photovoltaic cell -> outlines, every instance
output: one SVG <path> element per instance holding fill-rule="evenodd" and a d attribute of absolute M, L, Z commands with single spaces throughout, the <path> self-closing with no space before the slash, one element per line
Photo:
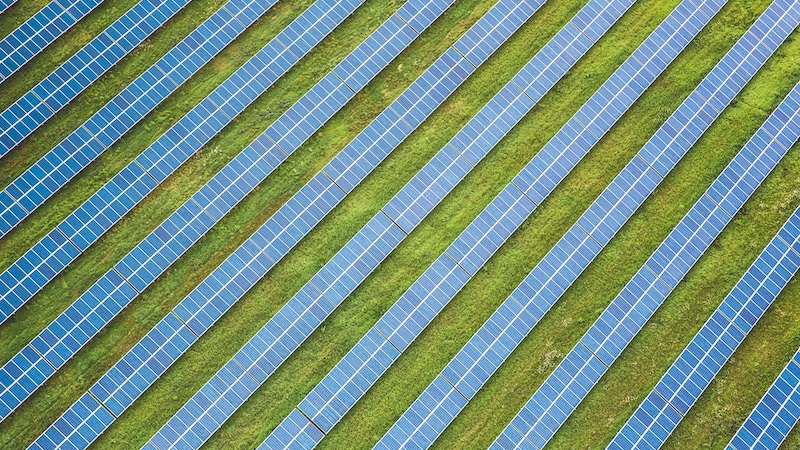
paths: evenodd
<path fill-rule="evenodd" d="M 17 225 L 127 132 L 255 21 L 275 4 L 276 0 L 263 1 L 251 0 L 230 0 L 83 124 L 16 179 L 0 193 L 0 238 Z"/>
<path fill-rule="evenodd" d="M 0 83 L 7 78 L 89 13 L 103 1 L 101 0 L 53 0 L 24 23 L 0 41 Z"/>
<path fill-rule="evenodd" d="M 17 1 L 18 0 L 0 0 L 0 13 L 4 12 L 7 9 Z"/>
<path fill-rule="evenodd" d="M 27 93 L 0 114 L 0 158 L 45 122 L 103 74 L 187 4 L 189 0 L 141 0 L 128 11 Z"/>
<path fill-rule="evenodd" d="M 299 40 L 314 37 L 318 42 L 359 6 L 361 0 L 318 0 L 269 43 L 211 93 L 134 160 L 58 225 L 43 241 L 47 241 L 54 233 L 61 233 L 79 252 L 69 259 L 59 260 L 45 266 L 42 262 L 48 257 L 30 250 L 23 255 L 8 269 L 0 275 L 0 289 L 4 294 L 0 299 L 0 323 L 12 314 L 73 260 L 90 246 L 184 162 L 197 151 L 302 57 L 289 51 L 290 39 Z M 307 132 L 319 111 L 310 110 L 299 117 L 283 118 L 284 122 L 274 124 L 275 128 L 285 124 L 293 136 Z"/>

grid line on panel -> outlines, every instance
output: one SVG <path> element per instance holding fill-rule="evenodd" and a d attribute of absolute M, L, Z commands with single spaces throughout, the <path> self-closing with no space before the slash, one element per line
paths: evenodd
<path fill-rule="evenodd" d="M 197 205 L 197 207 L 201 209 L 201 210 L 208 218 L 212 220 L 216 220 L 213 215 L 212 215 L 195 199 L 193 195 L 190 199 L 193 203 Z"/>
<path fill-rule="evenodd" d="M 115 266 L 110 270 L 112 270 L 128 285 L 138 293 L 142 293 L 124 276 L 123 276 Z"/>
<path fill-rule="evenodd" d="M 398 353 L 402 352 L 402 350 L 390 340 L 388 338 L 385 334 L 378 329 L 374 329 L 378 334 L 378 335 L 388 342 Z"/>
<path fill-rule="evenodd" d="M 51 367 L 54 371 L 58 369 L 55 365 L 51 362 L 37 349 L 33 346 L 28 346 L 43 360 Z"/>
<path fill-rule="evenodd" d="M 199 338 L 201 334 L 199 334 L 189 326 L 189 324 L 185 321 L 177 314 L 176 314 L 174 310 L 171 310 L 169 313 L 182 323 L 182 325 L 192 332 L 195 336 Z"/>
<path fill-rule="evenodd" d="M 96 395 L 90 391 L 87 391 L 88 395 L 96 401 L 106 412 L 110 414 L 114 417 L 117 417 Z"/>

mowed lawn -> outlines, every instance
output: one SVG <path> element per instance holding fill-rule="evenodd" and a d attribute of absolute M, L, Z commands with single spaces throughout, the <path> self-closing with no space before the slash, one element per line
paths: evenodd
<path fill-rule="evenodd" d="M 319 446 L 326 449 L 370 448 L 546 253 L 771 2 L 766 0 L 731 0 Z M 679 0 L 640 0 L 207 443 L 206 448 L 245 449 L 257 446 L 556 132 L 679 2 Z M 550 0 L 320 224 L 94 443 L 93 448 L 139 448 L 586 3 L 586 0 Z M 486 448 L 785 95 L 800 80 L 800 39 L 796 30 L 434 445 L 438 448 Z M 492 0 L 459 0 L 426 32 L 0 426 L 0 448 L 25 448 L 156 323 L 340 150 L 495 2 Z M 800 145 L 796 144 L 599 383 L 548 446 L 554 449 L 604 448 L 800 201 Z M 0 362 L 3 364 L 250 142 L 403 3 L 401 0 L 369 0 L 231 124 L 0 328 Z M 292 20 L 313 0 L 282 0 L 115 145 L 0 242 L 0 271 L 12 263 Z M 795 279 L 779 297 L 679 427 L 664 448 L 723 448 L 800 344 L 800 284 Z M 0 162 L 0 187 L 6 186 L 225 2 L 224 0 L 196 0 Z M 106 2 L 0 86 L 0 108 L 5 108 L 136 2 L 128 0 Z M 42 0 L 23 0 L 0 17 L 0 36 L 4 36 L 47 2 Z M 800 432 L 794 431 L 783 447 L 800 448 Z"/>

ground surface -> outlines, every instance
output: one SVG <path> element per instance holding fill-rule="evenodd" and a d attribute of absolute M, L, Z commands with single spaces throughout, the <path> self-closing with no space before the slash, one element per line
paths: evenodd
<path fill-rule="evenodd" d="M 769 0 L 732 0 L 499 251 L 322 443 L 321 449 L 370 448 L 550 248 L 768 5 Z M 568 74 L 211 439 L 206 448 L 253 449 L 338 361 L 482 209 L 678 3 L 679 0 L 640 0 Z M 585 0 L 551 0 L 94 443 L 93 448 L 139 448 L 585 4 Z M 436 443 L 435 448 L 486 448 L 800 77 L 800 34 L 796 30 Z M 0 426 L 0 448 L 24 448 L 84 392 L 158 321 L 398 95 L 494 3 L 493 0 L 460 0 L 330 121 Z M 603 449 L 800 201 L 800 145 L 794 147 L 551 441 L 549 449 Z M 369 0 L 273 87 L 0 328 L 0 364 L 6 362 L 97 279 L 241 150 L 399 6 L 400 0 Z M 12 263 L 309 5 L 311 0 L 283 0 L 122 139 L 0 242 L 0 271 Z M 664 447 L 669 449 L 722 448 L 800 344 L 800 283 L 792 280 Z M 195 0 L 119 64 L 0 162 L 0 187 L 4 187 L 224 3 L 224 0 Z M 135 3 L 134 0 L 107 1 L 0 87 L 0 108 L 5 108 Z M 1 37 L 41 8 L 47 0 L 24 0 L 0 16 Z M 795 430 L 783 447 L 800 448 L 800 431 Z"/>

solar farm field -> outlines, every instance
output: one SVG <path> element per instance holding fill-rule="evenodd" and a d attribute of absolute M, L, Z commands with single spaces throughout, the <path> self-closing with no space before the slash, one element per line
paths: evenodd
<path fill-rule="evenodd" d="M 0 448 L 292 449 L 430 448 L 451 449 L 792 449 L 800 447 L 800 282 L 800 0 L 17 0 L 0 3 Z"/>

